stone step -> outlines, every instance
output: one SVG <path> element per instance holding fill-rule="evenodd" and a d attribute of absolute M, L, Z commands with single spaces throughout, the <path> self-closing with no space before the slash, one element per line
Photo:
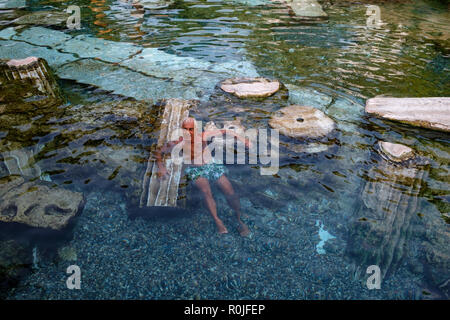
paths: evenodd
<path fill-rule="evenodd" d="M 428 98 L 372 98 L 367 100 L 365 110 L 368 113 L 386 119 L 406 123 L 415 126 L 441 131 L 450 132 L 450 97 L 430 97 Z"/>
<path fill-rule="evenodd" d="M 11 27 L 0 31 L 0 50 L 0 58 L 11 59 L 22 59 L 32 56 L 44 58 L 59 77 L 95 86 L 114 93 L 138 99 L 148 99 L 157 100 L 165 98 L 171 98 L 208 100 L 216 85 L 222 80 L 232 77 L 257 77 L 258 73 L 255 68 L 250 62 L 233 60 L 220 63 L 214 63 L 206 60 L 170 54 L 155 48 L 146 48 L 130 43 L 116 42 L 84 35 L 73 37 L 64 32 L 41 27 L 31 27 L 20 32 Z"/>

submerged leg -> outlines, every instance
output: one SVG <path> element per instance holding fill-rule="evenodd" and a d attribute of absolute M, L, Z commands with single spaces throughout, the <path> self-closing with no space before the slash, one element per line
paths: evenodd
<path fill-rule="evenodd" d="M 195 181 L 195 185 L 199 188 L 202 193 L 204 197 L 205 203 L 207 208 L 211 214 L 217 226 L 219 233 L 224 234 L 224 233 L 228 233 L 228 231 L 220 218 L 218 217 L 217 212 L 216 203 L 212 195 L 211 189 L 209 183 L 207 179 L 202 177 L 200 177 L 196 180 Z"/>
<path fill-rule="evenodd" d="M 224 194 L 230 207 L 235 211 L 239 225 L 238 229 L 241 236 L 246 236 L 251 232 L 246 225 L 241 219 L 241 214 L 240 201 L 239 196 L 235 193 L 231 183 L 225 175 L 222 175 L 217 181 L 218 184 L 221 190 Z"/>

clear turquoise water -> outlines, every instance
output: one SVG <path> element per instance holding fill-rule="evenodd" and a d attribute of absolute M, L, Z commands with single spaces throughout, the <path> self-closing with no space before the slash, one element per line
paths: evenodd
<path fill-rule="evenodd" d="M 135 149 L 130 180 L 142 178 L 149 147 L 156 140 L 135 128 L 125 132 L 111 123 L 94 126 L 93 131 L 82 131 L 74 136 L 68 133 L 80 121 L 74 118 L 61 123 L 45 118 L 53 129 L 22 143 L 46 145 L 37 162 L 57 185 L 85 193 L 86 207 L 65 236 L 49 237 L 22 230 L 21 235 L 30 250 L 37 247 L 39 267 L 22 277 L 7 298 L 118 298 L 299 299 L 448 299 L 449 258 L 448 193 L 449 135 L 386 122 L 370 117 L 363 112 L 365 100 L 378 95 L 401 97 L 449 96 L 449 9 L 437 3 L 380 4 L 383 27 L 376 30 L 366 30 L 365 5 L 336 1 L 323 7 L 329 16 L 328 20 L 314 23 L 295 20 L 280 3 L 252 6 L 231 1 L 176 1 L 166 8 L 146 11 L 143 16 L 132 15 L 133 7 L 118 1 L 31 1 L 28 10 L 61 10 L 71 4 L 81 5 L 83 29 L 72 34 L 87 33 L 96 37 L 161 49 L 169 53 L 216 63 L 237 59 L 250 61 L 263 76 L 276 78 L 287 84 L 314 89 L 331 100 L 321 108 L 338 122 L 338 129 L 328 141 L 326 150 L 318 153 L 299 152 L 291 148 L 298 142 L 281 138 L 280 170 L 277 176 L 259 176 L 259 169 L 248 166 L 229 166 L 229 176 L 239 196 L 252 236 L 241 240 L 234 227 L 233 214 L 220 194 L 214 189 L 220 214 L 231 232 L 222 238 L 218 235 L 194 188 L 187 188 L 193 214 L 173 219 L 127 220 L 127 210 L 130 194 L 123 190 L 123 177 L 107 180 L 88 152 L 94 148 Z M 218 93 L 193 113 L 202 120 L 222 120 L 240 116 L 246 126 L 266 127 L 271 112 L 287 104 L 285 100 L 269 99 L 264 102 L 232 100 Z M 382 161 L 375 148 L 379 139 L 406 144 L 414 148 L 429 163 L 408 173 Z M 93 87 L 61 79 L 60 84 L 68 100 L 67 108 L 82 108 L 96 102 L 117 101 L 123 98 Z M 65 268 L 72 263 L 80 265 L 86 279 L 81 290 L 76 292 L 65 289 Z M 372 264 L 380 265 L 383 275 L 381 290 L 367 290 L 365 269 Z M 77 260 L 70 262 L 61 258 L 56 251 L 66 245 L 77 251 Z M 16 237 L 8 226 L 3 226 L 3 238 Z M 104 138 L 100 145 L 90 146 L 84 143 L 95 138 Z M 109 129 L 117 132 L 117 136 L 103 133 Z"/>

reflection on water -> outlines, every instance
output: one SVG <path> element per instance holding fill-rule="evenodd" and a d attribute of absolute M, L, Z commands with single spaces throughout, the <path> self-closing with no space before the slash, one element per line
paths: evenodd
<path fill-rule="evenodd" d="M 246 222 L 252 231 L 250 239 L 242 239 L 236 234 L 219 238 L 195 190 L 190 184 L 186 190 L 192 214 L 169 221 L 158 219 L 147 221 L 127 219 L 127 207 L 139 201 L 147 159 L 157 139 L 156 123 L 160 110 L 158 103 L 137 101 L 69 81 L 59 81 L 65 99 L 49 98 L 29 87 L 14 86 L 0 91 L 0 193 L 6 200 L 9 177 L 21 176 L 36 187 L 70 190 L 84 195 L 85 207 L 64 236 L 58 233 L 44 236 L 36 230 L 24 229 L 17 233 L 7 224 L 2 224 L 0 274 L 18 275 L 2 266 L 30 265 L 33 252 L 41 257 L 39 268 L 17 283 L 1 287 L 6 296 L 6 287 L 19 285 L 17 291 L 8 292 L 10 298 L 199 298 L 275 298 L 299 299 L 448 298 L 449 180 L 450 147 L 448 134 L 428 131 L 370 118 L 363 111 L 365 99 L 379 95 L 399 96 L 448 96 L 449 48 L 448 44 L 449 14 L 445 7 L 422 2 L 380 5 L 383 24 L 379 29 L 367 30 L 364 5 L 336 1 L 324 6 L 329 19 L 317 21 L 296 20 L 282 3 L 275 2 L 260 6 L 243 5 L 232 1 L 46 1 L 30 1 L 31 10 L 61 10 L 72 4 L 82 6 L 82 32 L 101 38 L 163 49 L 168 53 L 215 62 L 246 58 L 255 65 L 261 75 L 279 79 L 288 86 L 275 95 L 262 101 L 237 99 L 216 89 L 208 101 L 201 103 L 190 113 L 203 122 L 240 119 L 245 128 L 266 128 L 273 112 L 292 103 L 311 104 L 335 120 L 337 129 L 324 141 L 300 141 L 281 136 L 280 147 L 280 170 L 276 176 L 260 176 L 258 168 L 248 165 L 230 165 L 230 179 L 240 195 Z M 92 280 L 81 293 L 70 292 L 51 279 L 51 274 L 63 270 L 72 256 Z M 393 164 L 381 158 L 375 146 L 378 139 L 412 146 L 423 163 Z M 383 277 L 382 290 L 369 291 L 365 286 L 366 268 L 374 264 L 380 266 Z M 227 225 L 233 223 L 232 212 L 214 187 L 219 213 Z M 103 277 L 111 272 L 108 268 L 114 269 L 123 284 L 119 288 Z M 322 239 L 321 230 L 331 234 L 318 254 L 317 247 Z M 57 251 L 64 246 L 63 252 L 77 252 L 69 258 Z M 0 10 L 0 25 L 9 20 Z M 44 283 L 47 290 L 40 289 L 37 283 Z M 23 15 L 22 10 L 7 15 Z M 11 214 L 8 206 L 2 214 Z"/>
<path fill-rule="evenodd" d="M 112 29 L 108 27 L 108 23 L 106 19 L 106 15 L 104 12 L 110 8 L 106 5 L 106 0 L 91 0 L 90 2 L 89 9 L 92 10 L 93 14 L 95 17 L 94 25 L 97 26 L 101 27 L 102 29 L 98 31 L 98 35 L 101 37 L 105 34 L 109 33 L 113 30 Z"/>

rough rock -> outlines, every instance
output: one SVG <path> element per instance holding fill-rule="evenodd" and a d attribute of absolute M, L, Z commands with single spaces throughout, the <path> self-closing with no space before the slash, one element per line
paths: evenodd
<path fill-rule="evenodd" d="M 450 132 L 450 97 L 432 97 L 430 98 L 373 98 L 367 100 L 365 109 L 367 113 L 386 119 L 401 122 L 420 127 L 448 132 Z"/>
<path fill-rule="evenodd" d="M 220 88 L 224 91 L 235 95 L 240 98 L 261 98 L 271 96 L 279 90 L 281 86 L 280 82 L 276 80 L 271 80 L 263 78 L 232 78 L 224 81 L 220 84 Z"/>
<path fill-rule="evenodd" d="M 55 188 L 33 182 L 24 182 L 23 178 L 19 177 L 9 176 L 0 180 L 0 195 L 2 199 L 0 206 L 0 221 L 5 222 L 12 222 L 24 224 L 34 227 L 47 228 L 59 230 L 67 226 L 69 220 L 77 214 L 84 204 L 83 194 L 59 188 Z"/>
<path fill-rule="evenodd" d="M 321 111 L 312 107 L 306 106 L 291 105 L 291 106 L 280 109 L 275 115 L 274 114 L 268 124 L 273 128 L 279 130 L 281 134 L 294 138 L 319 138 L 328 135 L 335 127 L 334 122 Z"/>
<path fill-rule="evenodd" d="M 149 155 L 146 149 L 151 143 L 155 120 L 159 116 L 151 101 L 137 101 L 129 99 L 100 103 L 89 104 L 84 106 L 70 106 L 48 110 L 50 115 L 41 117 L 52 133 L 59 132 L 58 138 L 36 145 L 36 140 L 32 137 L 44 135 L 47 130 L 44 125 L 36 121 L 37 128 L 31 130 L 27 141 L 15 141 L 15 137 L 8 137 L 0 142 L 13 140 L 17 146 L 14 150 L 9 144 L 4 146 L 0 145 L 0 153 L 9 154 L 9 150 L 13 150 L 14 157 L 6 158 L 10 172 L 29 176 L 23 166 L 33 159 L 29 153 L 25 155 L 23 151 L 29 151 L 34 148 L 33 152 L 43 173 L 41 177 L 48 181 L 47 174 L 54 183 L 71 182 L 75 185 L 79 183 L 89 183 L 88 188 L 98 183 L 113 188 L 118 188 L 127 195 L 128 199 L 138 199 L 141 186 L 141 174 L 145 167 L 145 161 Z M 38 167 L 33 163 L 32 173 L 37 171 Z M 26 149 L 23 145 L 28 143 L 29 139 L 31 143 Z M 27 115 L 23 121 L 31 121 Z M 63 114 L 59 114 L 57 110 L 63 110 Z M 2 120 L 4 115 L 0 119 L 0 126 Z M 24 138 L 22 133 L 19 138 Z M 40 177 L 37 173 L 33 175 Z M 1 163 L 2 167 L 7 168 Z"/>
<path fill-rule="evenodd" d="M 290 1 L 288 0 L 288 4 L 291 8 L 295 15 L 299 17 L 316 18 L 320 18 L 327 17 L 327 15 L 323 10 L 321 6 L 317 1 L 318 0 L 292 0 Z"/>
<path fill-rule="evenodd" d="M 66 22 L 70 15 L 66 11 L 60 10 L 62 11 L 36 11 L 20 17 L 14 20 L 13 23 L 19 25 L 34 25 L 59 26 L 61 27 L 66 26 Z"/>
<path fill-rule="evenodd" d="M 414 153 L 413 149 L 401 144 L 397 144 L 383 141 L 379 141 L 378 144 L 381 154 L 386 157 L 390 160 L 394 162 L 402 162 L 410 159 L 414 157 Z"/>

